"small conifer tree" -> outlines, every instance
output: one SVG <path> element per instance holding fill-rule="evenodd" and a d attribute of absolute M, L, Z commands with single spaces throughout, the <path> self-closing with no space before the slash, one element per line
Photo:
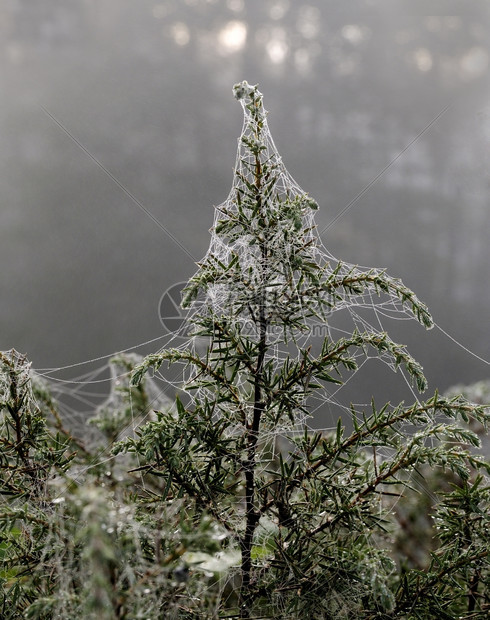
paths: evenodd
<path fill-rule="evenodd" d="M 361 410 L 351 407 L 349 424 L 340 416 L 335 433 L 312 432 L 306 423 L 313 403 L 329 402 L 329 387 L 342 385 L 368 354 L 384 359 L 395 369 L 402 368 L 420 392 L 427 387 L 421 366 L 379 326 L 370 325 L 362 311 L 369 306 L 377 314 L 409 313 L 427 328 L 433 324 L 428 310 L 402 282 L 379 270 L 361 270 L 333 258 L 316 238 L 312 213 L 319 207 L 289 176 L 270 136 L 260 91 L 244 81 L 233 88 L 245 115 L 232 190 L 226 202 L 217 208 L 210 249 L 184 291 L 183 306 L 190 308 L 187 344 L 151 355 L 134 370 L 133 381 L 137 385 L 149 368 L 183 363 L 187 372 L 175 413 L 162 412 L 123 446 L 146 460 L 141 469 L 164 480 L 160 500 L 185 496 L 190 503 L 194 520 L 205 514 L 224 532 L 223 550 L 239 549 L 240 560 L 234 571 L 238 595 L 218 598 L 217 609 L 234 608 L 241 618 L 474 617 L 487 601 L 488 569 L 485 508 L 488 504 L 488 488 L 482 474 L 472 473 L 489 465 L 466 448 L 478 445 L 478 438 L 465 424 L 470 417 L 487 424 L 488 410 L 459 398 L 446 399 L 436 393 L 426 401 Z M 391 507 L 411 484 L 412 473 L 424 465 L 452 473 L 458 485 L 434 507 L 441 545 L 424 572 L 396 564 L 397 557 L 390 549 L 390 538 L 398 525 Z M 330 324 L 337 310 L 348 310 L 355 325 L 339 338 Z M 324 328 L 319 345 L 311 333 L 318 324 Z"/>

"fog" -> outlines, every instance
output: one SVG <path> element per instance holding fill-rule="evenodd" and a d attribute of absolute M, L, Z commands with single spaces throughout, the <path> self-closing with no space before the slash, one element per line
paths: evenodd
<path fill-rule="evenodd" d="M 231 94 L 233 84 L 244 79 L 259 84 L 269 116 L 269 127 L 291 175 L 321 206 L 316 220 L 323 243 L 337 258 L 360 265 L 383 268 L 401 279 L 429 306 L 438 325 L 477 356 L 490 360 L 490 243 L 490 80 L 490 6 L 487 1 L 359 0 L 195 0 L 154 2 L 127 0 L 8 0 L 0 6 L 1 77 L 0 220 L 0 350 L 14 348 L 27 354 L 36 368 L 63 366 L 122 350 L 163 334 L 157 306 L 165 289 L 190 277 L 208 244 L 214 206 L 224 200 L 229 192 L 243 112 Z M 447 389 L 451 384 L 489 378 L 488 366 L 436 329 L 428 332 L 417 326 L 395 328 L 425 369 L 432 388 Z"/>

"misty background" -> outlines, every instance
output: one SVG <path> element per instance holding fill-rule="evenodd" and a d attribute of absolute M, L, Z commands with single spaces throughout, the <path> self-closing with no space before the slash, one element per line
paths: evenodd
<path fill-rule="evenodd" d="M 274 140 L 292 177 L 321 204 L 316 220 L 324 244 L 339 259 L 368 267 L 385 267 L 390 275 L 401 278 L 429 307 L 437 324 L 477 355 L 490 361 L 490 191 L 490 4 L 485 0 L 350 0 L 194 0 L 151 2 L 147 0 L 5 0 L 0 7 L 0 132 L 0 348 L 26 352 L 36 368 L 64 366 L 121 350 L 164 334 L 158 313 L 159 299 L 167 288 L 190 277 L 207 248 L 214 207 L 228 197 L 243 113 L 232 95 L 232 84 L 245 79 L 260 86 Z M 394 332 L 422 364 L 433 389 L 490 378 L 490 369 L 437 330 L 402 324 Z M 370 388 L 373 379 L 361 378 L 362 390 Z M 144 354 L 154 350 L 159 344 L 138 349 Z"/>

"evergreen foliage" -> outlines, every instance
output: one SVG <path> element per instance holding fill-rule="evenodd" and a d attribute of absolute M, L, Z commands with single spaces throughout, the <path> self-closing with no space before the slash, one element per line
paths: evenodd
<path fill-rule="evenodd" d="M 65 431 L 53 400 L 20 355 L 1 354 L 1 491 L 7 499 L 0 514 L 2 570 L 0 580 L 4 618 L 360 618 L 487 618 L 489 611 L 489 465 L 479 452 L 480 440 L 472 425 L 488 427 L 490 408 L 458 396 L 433 396 L 410 404 L 352 407 L 333 432 L 314 431 L 307 425 L 313 403 L 329 401 L 330 389 L 344 384 L 368 355 L 404 372 L 421 393 L 428 387 L 420 364 L 382 329 L 371 325 L 361 312 L 368 303 L 377 311 L 409 314 L 426 327 L 433 325 L 429 311 L 413 292 L 381 270 L 359 270 L 328 255 L 314 235 L 313 213 L 319 206 L 290 179 L 270 137 L 260 91 L 244 82 L 233 89 L 245 112 L 234 183 L 228 200 L 218 208 L 210 248 L 184 292 L 183 304 L 190 309 L 185 344 L 137 360 L 122 356 L 113 365 L 131 376 L 92 420 L 104 437 L 92 452 Z M 173 405 L 158 397 L 149 373 L 182 364 L 182 388 Z M 352 330 L 337 337 L 331 323 L 337 311 L 355 308 Z M 319 342 L 311 335 L 311 325 L 325 326 Z M 101 465 L 109 446 L 115 456 L 110 466 Z"/>

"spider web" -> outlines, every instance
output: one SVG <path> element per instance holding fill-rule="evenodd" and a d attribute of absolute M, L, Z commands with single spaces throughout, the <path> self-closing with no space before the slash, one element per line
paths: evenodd
<path fill-rule="evenodd" d="M 184 341 L 175 348 L 181 351 L 190 350 L 200 356 L 220 345 L 218 340 L 199 337 L 199 328 L 206 319 L 225 319 L 228 329 L 257 344 L 260 337 L 260 322 L 257 318 L 262 310 L 267 323 L 267 350 L 265 362 L 272 362 L 276 371 L 311 345 L 313 352 L 323 340 L 334 342 L 355 332 L 386 334 L 383 324 L 384 319 L 407 320 L 416 319 L 430 329 L 432 320 L 425 306 L 398 280 L 387 277 L 383 270 L 361 268 L 335 258 L 325 247 L 316 233 L 315 215 L 319 205 L 296 182 L 288 172 L 271 136 L 260 91 L 246 82 L 234 86 L 234 97 L 243 105 L 244 121 L 238 144 L 233 183 L 227 199 L 215 209 L 209 249 L 199 264 L 199 269 L 183 292 L 183 307 L 188 309 L 185 321 L 175 335 Z M 274 425 L 273 434 L 302 429 L 316 410 L 329 405 L 346 412 L 350 408 L 339 403 L 341 385 L 319 391 L 308 400 L 309 415 L 298 409 L 293 422 L 282 420 L 283 428 Z M 352 361 L 359 370 L 370 357 L 383 360 L 393 371 L 401 370 L 391 354 L 361 346 L 353 352 Z M 193 400 L 202 402 L 214 397 L 208 388 L 196 387 L 195 380 L 202 371 L 186 364 L 183 386 L 193 388 Z M 250 392 L 249 375 L 238 373 L 234 380 L 237 388 L 245 393 Z M 249 198 L 252 192 L 259 196 L 261 216 L 257 215 Z M 289 306 L 291 325 L 285 327 L 281 318 Z M 377 282 L 383 278 L 391 283 L 392 288 L 380 288 Z M 264 171 L 261 188 L 257 187 L 257 174 Z M 353 373 L 338 379 L 344 384 L 351 380 Z M 261 230 L 267 229 L 267 238 L 261 241 Z M 309 272 L 310 280 L 305 283 L 304 270 Z M 417 397 L 407 378 L 410 393 Z M 262 253 L 267 244 L 267 257 Z M 253 404 L 248 402 L 249 415 Z M 236 227 L 229 222 L 240 222 Z M 325 281 L 331 284 L 322 288 Z"/>
<path fill-rule="evenodd" d="M 196 335 L 196 327 L 204 317 L 228 317 L 233 323 L 232 327 L 253 341 L 259 338 L 256 316 L 263 305 L 268 316 L 266 362 L 272 361 L 277 370 L 311 344 L 314 351 L 320 340 L 334 341 L 350 335 L 352 331 L 384 333 L 383 321 L 387 319 L 410 320 L 417 318 L 429 328 L 432 324 L 430 314 L 425 310 L 416 318 L 411 310 L 414 304 L 425 308 L 412 293 L 408 305 L 402 295 L 406 290 L 400 281 L 392 279 L 396 285 L 393 291 L 380 291 L 373 283 L 385 271 L 361 268 L 335 258 L 325 247 L 316 233 L 315 214 L 319 206 L 288 173 L 271 135 L 260 91 L 246 82 L 234 86 L 234 97 L 241 103 L 244 118 L 237 151 L 233 184 L 226 200 L 216 207 L 209 248 L 199 265 L 199 270 L 184 292 L 183 304 L 188 309 L 181 327 L 174 332 L 154 339 L 163 343 L 157 354 L 170 348 L 204 354 L 213 343 Z M 32 369 L 25 370 L 33 380 L 48 387 L 59 408 L 62 419 L 77 430 L 82 429 L 89 449 L 101 440 L 95 431 L 87 432 L 87 418 L 104 409 L 116 410 L 121 404 L 121 389 L 128 384 L 131 370 L 111 361 L 114 354 L 62 368 Z M 243 200 L 255 181 L 258 148 L 260 163 L 271 171 L 270 188 L 262 188 L 263 211 L 269 219 L 268 226 L 273 232 L 269 238 L 270 255 L 265 265 L 257 239 L 258 219 L 254 218 L 237 233 L 222 234 L 223 223 L 244 213 Z M 170 408 L 175 394 L 193 385 L 199 371 L 186 363 L 183 369 L 173 368 L 147 375 L 149 406 L 146 414 L 127 422 L 121 433 L 133 432 L 151 416 L 153 409 Z M 327 406 L 350 415 L 350 407 L 341 401 L 341 391 L 356 373 L 351 371 L 340 385 L 318 391 L 308 399 L 308 412 L 298 409 L 294 421 L 283 420 L 270 431 L 271 436 L 283 434 L 286 438 L 303 427 L 316 412 Z M 338 286 L 324 294 L 331 301 L 319 307 L 317 294 L 293 296 L 305 288 L 301 278 L 300 259 L 323 281 L 347 282 L 365 278 L 367 283 L 360 291 Z M 372 357 L 383 360 L 393 371 L 401 371 L 390 354 L 374 353 L 365 347 L 353 350 L 353 360 L 359 370 Z M 286 304 L 294 305 L 294 327 L 285 331 L 277 318 Z M 228 270 L 233 263 L 247 278 L 230 287 L 230 279 L 219 275 L 220 270 Z M 60 371 L 92 364 L 92 369 L 72 379 L 59 378 Z M 210 390 L 202 387 L 193 391 L 192 400 L 199 403 L 212 396 Z M 245 394 L 250 390 L 249 378 L 245 373 L 235 378 L 237 388 Z M 194 286 L 195 280 L 206 268 L 209 272 L 205 287 Z M 98 453 L 98 459 L 111 459 L 108 446 L 105 454 Z M 134 354 L 130 354 L 134 366 L 142 360 Z M 410 393 L 416 395 L 406 378 Z"/>

